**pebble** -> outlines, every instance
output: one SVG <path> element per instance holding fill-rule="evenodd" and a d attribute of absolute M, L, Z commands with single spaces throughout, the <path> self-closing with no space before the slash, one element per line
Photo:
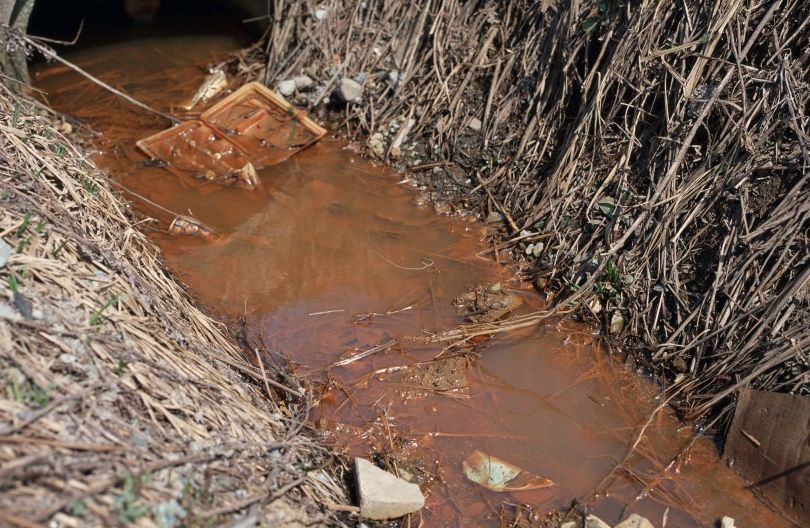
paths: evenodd
<path fill-rule="evenodd" d="M 398 518 L 421 509 L 425 503 L 425 498 L 417 484 L 410 483 L 376 466 L 368 460 L 361 458 L 355 458 L 355 477 L 360 506 L 360 513 L 362 517 L 374 520 L 385 520 Z"/>
<path fill-rule="evenodd" d="M 724 516 L 721 520 L 721 528 L 736 528 L 735 521 L 732 517 Z"/>
<path fill-rule="evenodd" d="M 308 89 L 312 87 L 315 83 L 313 79 L 306 75 L 302 75 L 298 76 L 294 76 L 293 81 L 297 90 L 303 91 Z"/>
<path fill-rule="evenodd" d="M 481 130 L 482 126 L 482 122 L 477 118 L 473 117 L 474 118 L 471 118 L 467 125 L 469 128 L 477 132 Z"/>
<path fill-rule="evenodd" d="M 337 94 L 340 100 L 344 102 L 353 102 L 359 100 L 363 95 L 363 87 L 356 81 L 352 79 L 343 77 L 338 83 Z"/>
<path fill-rule="evenodd" d="M 291 79 L 280 81 L 277 86 L 277 91 L 283 96 L 287 97 L 293 94 L 296 88 L 296 82 Z"/>
<path fill-rule="evenodd" d="M 375 155 L 379 158 L 383 158 L 385 154 L 385 140 L 383 135 L 379 132 L 373 134 L 370 138 L 368 144 L 369 147 Z"/>

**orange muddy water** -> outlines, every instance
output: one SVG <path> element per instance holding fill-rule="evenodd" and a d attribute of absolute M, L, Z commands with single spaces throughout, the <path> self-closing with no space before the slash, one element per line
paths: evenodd
<path fill-rule="evenodd" d="M 695 431 L 679 423 L 667 409 L 650 415 L 662 403 L 654 386 L 605 354 L 590 329 L 569 321 L 549 321 L 537 327 L 500 335 L 467 349 L 450 351 L 457 359 L 430 363 L 443 349 L 426 338 L 460 324 L 451 300 L 481 284 L 500 283 L 522 297 L 521 314 L 544 307 L 541 299 L 514 279 L 515 272 L 487 258 L 482 226 L 467 219 L 442 217 L 414 204 L 416 195 L 400 175 L 362 158 L 336 140 L 326 139 L 282 163 L 259 171 L 261 185 L 253 191 L 179 179 L 165 169 L 144 165 L 145 157 L 134 149 L 135 141 L 163 129 L 167 123 L 109 94 L 64 67 L 43 65 L 35 77 L 53 107 L 78 117 L 99 131 L 97 161 L 121 184 L 162 207 L 196 217 L 220 233 L 215 239 L 170 237 L 165 231 L 173 216 L 130 194 L 134 207 L 161 222 L 143 225 L 161 248 L 166 263 L 212 314 L 229 323 L 244 315 L 249 339 L 261 349 L 265 363 L 290 365 L 311 382 L 321 402 L 311 420 L 337 449 L 371 458 L 397 453 L 397 466 L 422 479 L 428 507 L 413 519 L 427 526 L 499 526 L 499 515 L 564 510 L 576 499 L 608 522 L 617 522 L 633 511 L 647 516 L 656 526 L 713 526 L 723 514 L 736 518 L 738 528 L 789 525 L 758 501 L 743 481 L 721 462 L 714 444 L 706 437 L 690 443 Z M 233 49 L 236 43 L 225 35 L 136 40 L 64 53 L 71 60 L 149 105 L 171 113 L 190 96 L 205 76 L 203 67 Z M 556 483 L 552 488 L 497 494 L 466 480 L 461 463 L 474 450 L 482 450 Z M 398 337 L 400 345 L 339 366 L 334 364 Z M 646 423 L 646 430 L 631 456 L 621 463 Z"/>

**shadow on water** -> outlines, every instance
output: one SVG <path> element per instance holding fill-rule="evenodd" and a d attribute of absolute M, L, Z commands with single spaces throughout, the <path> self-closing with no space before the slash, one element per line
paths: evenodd
<path fill-rule="evenodd" d="M 756 500 L 738 477 L 721 463 L 714 445 L 704 437 L 692 443 L 693 429 L 681 425 L 666 409 L 650 416 L 660 403 L 655 388 L 604 353 L 588 328 L 568 321 L 555 321 L 495 338 L 461 351 L 452 373 L 463 385 L 458 389 L 425 388 L 407 367 L 434 359 L 443 349 L 418 339 L 460 323 L 451 300 L 478 285 L 499 282 L 523 297 L 522 313 L 543 307 L 541 299 L 515 281 L 512 272 L 483 257 L 483 227 L 467 219 L 442 217 L 414 205 L 414 192 L 401 182 L 403 176 L 365 160 L 336 140 L 325 140 L 284 163 L 260 171 L 262 185 L 254 191 L 187 184 L 162 169 L 143 165 L 144 157 L 133 149 L 135 141 L 166 126 L 61 66 L 41 66 L 36 77 L 53 107 L 81 118 L 100 131 L 96 161 L 129 189 L 173 211 L 192 214 L 221 233 L 215 240 L 170 237 L 165 232 L 166 214 L 133 197 L 134 207 L 164 222 L 159 230 L 147 224 L 168 265 L 209 311 L 227 322 L 245 317 L 250 338 L 261 346 L 266 363 L 291 365 L 314 384 L 322 401 L 313 418 L 327 440 L 350 455 L 399 454 L 398 462 L 424 478 L 428 499 L 424 525 L 497 526 L 501 504 L 528 504 L 540 511 L 565 507 L 580 497 L 602 518 L 616 522 L 631 512 L 642 513 L 659 526 L 711 526 L 721 515 L 735 516 L 740 526 L 780 526 L 786 523 Z M 209 34 L 129 40 L 68 52 L 68 58 L 124 91 L 164 111 L 192 94 L 204 75 L 204 66 L 235 48 L 240 42 L 229 35 Z M 553 488 L 503 494 L 487 491 L 464 479 L 461 462 L 476 448 L 557 482 Z M 330 367 L 337 359 L 398 337 L 403 345 L 339 367 Z M 595 499 L 587 497 L 623 458 L 645 424 L 646 432 L 632 455 L 614 473 Z"/>

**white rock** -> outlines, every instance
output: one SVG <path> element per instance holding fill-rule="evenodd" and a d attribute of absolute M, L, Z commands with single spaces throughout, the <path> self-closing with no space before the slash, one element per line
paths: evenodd
<path fill-rule="evenodd" d="M 612 335 L 617 335 L 621 333 L 625 326 L 625 321 L 623 316 L 619 310 L 615 310 L 612 315 L 610 321 L 609 326 L 609 330 Z"/>
<path fill-rule="evenodd" d="M 314 15 L 315 19 L 319 21 L 326 19 L 328 15 L 328 11 L 323 8 L 319 8 L 315 10 Z"/>
<path fill-rule="evenodd" d="M 732 517 L 724 516 L 721 520 L 721 528 L 736 528 L 735 521 Z"/>
<path fill-rule="evenodd" d="M 338 97 L 344 102 L 352 102 L 361 98 L 363 94 L 363 87 L 359 83 L 352 79 L 343 77 L 338 83 L 337 92 Z"/>
<path fill-rule="evenodd" d="M 471 118 L 467 125 L 469 128 L 477 132 L 481 130 L 482 126 L 482 122 L 477 118 L 473 117 L 474 118 Z"/>
<path fill-rule="evenodd" d="M 12 247 L 8 244 L 0 237 L 0 269 L 2 269 L 7 263 L 9 259 L 13 252 Z"/>
<path fill-rule="evenodd" d="M 562 523 L 560 526 L 560 528 L 576 528 L 576 522 L 574 521 L 569 521 Z"/>
<path fill-rule="evenodd" d="M 630 515 L 627 519 L 616 525 L 614 528 L 654 528 L 651 522 L 646 518 L 634 513 Z"/>
<path fill-rule="evenodd" d="M 315 84 L 313 79 L 306 75 L 301 75 L 299 76 L 295 76 L 293 79 L 295 86 L 295 88 L 301 91 L 306 90 L 310 88 Z"/>
<path fill-rule="evenodd" d="M 384 136 L 379 133 L 374 133 L 370 138 L 368 143 L 369 147 L 376 156 L 380 158 L 383 158 L 385 154 L 385 145 Z"/>
<path fill-rule="evenodd" d="M 418 485 L 410 483 L 377 467 L 369 461 L 361 458 L 355 458 L 355 475 L 358 495 L 360 503 L 360 513 L 362 517 L 375 520 L 382 520 L 398 518 L 421 509 L 425 503 L 425 499 Z"/>
<path fill-rule="evenodd" d="M 591 514 L 589 514 L 585 519 L 584 524 L 584 528 L 611 528 L 609 525 L 599 518 Z"/>
<path fill-rule="evenodd" d="M 283 96 L 287 97 L 293 94 L 296 88 L 296 82 L 291 79 L 280 81 L 277 86 L 277 91 Z"/>

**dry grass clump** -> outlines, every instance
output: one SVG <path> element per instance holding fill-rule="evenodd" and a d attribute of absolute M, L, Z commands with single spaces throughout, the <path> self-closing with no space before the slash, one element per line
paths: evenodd
<path fill-rule="evenodd" d="M 300 433 L 308 402 L 281 394 L 269 398 L 270 387 L 259 370 L 244 361 L 222 327 L 201 313 L 159 264 L 156 248 L 129 222 L 124 203 L 111 192 L 90 161 L 54 125 L 54 118 L 27 100 L 16 98 L 0 83 L 0 371 L 0 525 L 9 526 L 113 526 L 128 522 L 141 526 L 207 526 L 244 521 L 243 525 L 292 526 L 339 523 L 321 506 L 330 501 L 343 503 L 342 488 L 325 468 L 333 462 L 330 455 Z"/>
<path fill-rule="evenodd" d="M 634 2 L 487 1 L 483 2 L 331 0 L 315 6 L 308 1 L 271 1 L 267 38 L 236 60 L 243 74 L 272 83 L 305 72 L 321 83 L 308 100 L 313 108 L 327 101 L 343 76 L 363 81 L 364 100 L 333 108 L 342 112 L 342 125 L 352 134 L 375 137 L 371 148 L 381 156 L 432 170 L 423 181 L 438 199 L 451 197 L 454 205 L 502 215 L 508 232 L 500 246 L 528 252 L 534 278 L 556 296 L 558 312 L 575 308 L 598 319 L 616 340 L 623 339 L 670 386 L 683 412 L 695 418 L 730 411 L 729 399 L 741 385 L 809 394 L 810 298 L 810 195 L 808 137 L 810 4 L 800 0 L 765 2 L 745 0 Z"/>

